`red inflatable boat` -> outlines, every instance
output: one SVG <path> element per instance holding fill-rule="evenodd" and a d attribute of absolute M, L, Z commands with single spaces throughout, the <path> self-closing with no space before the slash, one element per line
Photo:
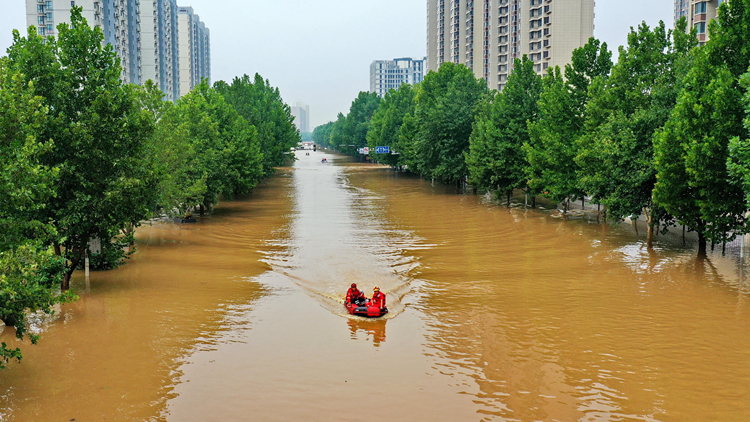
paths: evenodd
<path fill-rule="evenodd" d="M 369 306 L 369 304 L 358 305 L 358 304 L 345 303 L 345 306 L 349 313 L 353 315 L 373 318 L 380 317 L 388 313 L 388 309 L 386 308 L 381 309 L 376 306 Z"/>

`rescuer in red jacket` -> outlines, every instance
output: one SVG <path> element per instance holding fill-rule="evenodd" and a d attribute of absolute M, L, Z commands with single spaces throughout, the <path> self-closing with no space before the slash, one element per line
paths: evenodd
<path fill-rule="evenodd" d="M 370 302 L 370 306 L 380 307 L 378 308 L 382 309 L 386 307 L 386 297 L 384 293 L 380 292 L 380 290 L 378 286 L 374 287 L 374 291 L 373 296 Z"/>
<path fill-rule="evenodd" d="M 347 292 L 346 299 L 346 303 L 352 303 L 354 304 L 358 302 L 362 302 L 366 299 L 364 295 L 357 287 L 356 283 L 352 283 L 350 288 Z"/>

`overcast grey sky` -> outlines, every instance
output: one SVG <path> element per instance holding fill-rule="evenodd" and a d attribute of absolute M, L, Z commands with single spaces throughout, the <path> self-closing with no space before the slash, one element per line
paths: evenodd
<path fill-rule="evenodd" d="M 191 6 L 211 30 L 212 64 L 212 80 L 229 80 L 239 75 L 259 73 L 280 89 L 284 99 L 290 103 L 300 100 L 310 105 L 312 127 L 334 120 L 339 111 L 346 112 L 359 91 L 369 91 L 369 65 L 373 60 L 424 56 L 426 47 L 426 0 L 177 0 L 180 6 Z M 625 43 L 629 28 L 645 21 L 652 26 L 663 20 L 669 27 L 673 26 L 673 0 L 596 0 L 595 36 L 608 43 L 612 50 Z M 0 51 L 3 55 L 12 41 L 12 29 L 25 27 L 25 0 L 0 0 Z"/>

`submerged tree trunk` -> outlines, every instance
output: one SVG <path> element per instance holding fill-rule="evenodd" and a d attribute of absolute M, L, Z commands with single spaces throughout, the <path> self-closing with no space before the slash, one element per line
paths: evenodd
<path fill-rule="evenodd" d="M 205 205 L 201 204 L 199 206 L 199 214 L 200 216 L 204 216 L 205 210 L 204 206 Z"/>
<path fill-rule="evenodd" d="M 532 195 L 531 200 L 531 207 L 535 209 L 536 207 L 536 195 Z"/>
<path fill-rule="evenodd" d="M 74 255 L 70 262 L 70 264 L 63 276 L 63 279 L 61 285 L 61 290 L 66 291 L 70 289 L 70 282 L 72 275 L 77 267 L 80 263 L 84 255 L 86 248 L 86 244 L 78 247 L 77 250 L 74 250 Z"/>
<path fill-rule="evenodd" d="M 701 258 L 705 258 L 707 255 L 707 244 L 705 236 L 702 230 L 698 230 L 698 257 Z"/>
<path fill-rule="evenodd" d="M 647 221 L 647 249 L 653 249 L 654 232 L 654 228 L 655 222 L 653 216 L 653 214 L 648 208 L 644 207 L 643 212 L 646 217 Z"/>
<path fill-rule="evenodd" d="M 508 190 L 510 191 L 507 191 L 507 205 L 509 208 L 511 204 L 512 190 Z"/>

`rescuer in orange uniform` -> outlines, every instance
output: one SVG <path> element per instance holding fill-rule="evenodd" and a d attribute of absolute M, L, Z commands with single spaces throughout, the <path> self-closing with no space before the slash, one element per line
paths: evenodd
<path fill-rule="evenodd" d="M 348 289 L 346 297 L 346 303 L 350 303 L 355 304 L 358 302 L 362 302 L 366 299 L 364 295 L 357 287 L 356 283 L 352 283 L 350 289 Z"/>
<path fill-rule="evenodd" d="M 370 306 L 380 307 L 378 308 L 383 309 L 386 307 L 386 297 L 384 293 L 380 292 L 380 290 L 378 286 L 374 287 L 374 291 L 373 296 L 370 302 Z"/>

